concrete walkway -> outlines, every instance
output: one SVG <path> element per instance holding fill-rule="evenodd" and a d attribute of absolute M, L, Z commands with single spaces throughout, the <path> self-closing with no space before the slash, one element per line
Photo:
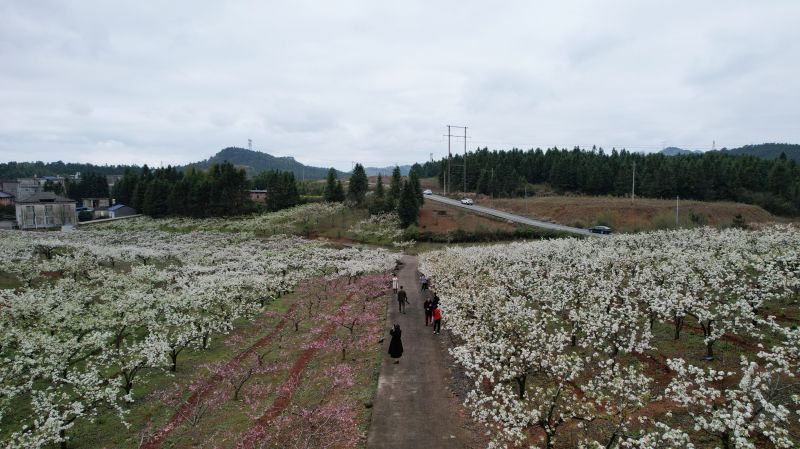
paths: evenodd
<path fill-rule="evenodd" d="M 459 401 L 450 393 L 448 372 L 445 366 L 444 350 L 439 340 L 443 335 L 433 335 L 431 326 L 425 327 L 423 304 L 424 300 L 420 294 L 416 257 L 404 256 L 401 261 L 403 265 L 398 276 L 400 283 L 408 293 L 409 301 L 405 314 L 398 313 L 398 303 L 392 295 L 389 300 L 389 316 L 377 391 L 367 443 L 367 449 L 430 449 L 469 448 L 473 439 Z M 401 327 L 404 352 L 399 364 L 393 364 L 393 360 L 387 354 L 390 339 L 388 327 L 396 323 Z"/>

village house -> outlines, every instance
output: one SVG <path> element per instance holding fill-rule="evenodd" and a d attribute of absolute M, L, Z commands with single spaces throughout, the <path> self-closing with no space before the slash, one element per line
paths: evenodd
<path fill-rule="evenodd" d="M 5 181 L 0 181 L 0 191 L 1 191 L 17 196 L 18 187 L 18 183 L 16 180 L 12 181 L 7 181 L 3 180 Z"/>
<path fill-rule="evenodd" d="M 83 198 L 82 203 L 84 208 L 93 209 L 93 210 L 106 208 L 110 207 L 111 203 L 111 198 Z"/>
<path fill-rule="evenodd" d="M 249 190 L 249 196 L 252 201 L 258 203 L 265 204 L 266 202 L 267 194 L 267 190 Z"/>
<path fill-rule="evenodd" d="M 16 197 L 21 200 L 26 198 L 30 196 L 43 191 L 44 189 L 43 187 L 46 181 L 45 181 L 40 178 L 35 177 L 31 178 L 17 178 L 17 188 Z"/>
<path fill-rule="evenodd" d="M 127 216 L 136 215 L 137 211 L 133 208 L 122 204 L 116 204 L 107 209 L 108 213 L 108 218 L 118 218 Z"/>
<path fill-rule="evenodd" d="M 39 192 L 17 200 L 16 207 L 16 216 L 19 229 L 59 228 L 63 226 L 74 226 L 77 222 L 77 218 L 75 205 L 75 201 L 70 199 L 59 196 L 51 192 Z"/>
<path fill-rule="evenodd" d="M 12 194 L 4 191 L 0 191 L 0 206 L 6 206 L 13 205 L 15 201 L 15 196 Z"/>

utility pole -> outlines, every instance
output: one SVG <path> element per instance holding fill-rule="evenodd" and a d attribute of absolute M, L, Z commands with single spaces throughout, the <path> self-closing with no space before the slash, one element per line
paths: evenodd
<path fill-rule="evenodd" d="M 466 196 L 467 190 L 467 136 L 467 128 L 465 125 L 464 130 L 464 171 L 463 175 L 464 181 L 464 193 Z"/>
<path fill-rule="evenodd" d="M 632 186 L 632 193 L 631 198 L 633 202 L 635 199 L 635 182 L 636 166 L 635 159 L 633 162 L 633 167 Z"/>
<path fill-rule="evenodd" d="M 445 196 L 447 196 L 449 188 L 451 168 L 451 132 L 450 130 L 451 126 L 447 124 L 448 131 L 447 136 L 448 134 L 448 154 L 447 173 L 445 185 Z"/>
<path fill-rule="evenodd" d="M 675 218 L 676 228 L 677 230 L 679 227 L 679 196 L 676 196 L 676 214 Z"/>
<path fill-rule="evenodd" d="M 451 179 L 451 137 L 462 137 L 452 135 L 451 128 L 457 128 L 464 129 L 464 161 L 463 165 L 464 189 L 465 194 L 467 189 L 466 170 L 466 163 L 467 151 L 466 147 L 467 133 L 467 127 L 463 126 L 447 125 L 448 131 L 447 135 L 448 139 L 448 157 L 447 178 L 446 187 L 450 189 L 452 180 Z M 447 191 L 444 193 L 447 194 Z"/>

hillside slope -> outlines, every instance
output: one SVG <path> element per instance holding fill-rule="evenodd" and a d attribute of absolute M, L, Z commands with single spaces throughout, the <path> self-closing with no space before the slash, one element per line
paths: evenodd
<path fill-rule="evenodd" d="M 197 168 L 204 169 L 208 168 L 211 164 L 218 163 L 229 162 L 236 166 L 241 167 L 246 169 L 248 176 L 252 176 L 265 171 L 274 170 L 289 171 L 294 173 L 296 179 L 321 179 L 327 176 L 328 168 L 307 166 L 297 161 L 292 157 L 276 157 L 266 153 L 235 147 L 229 147 L 220 151 L 216 154 L 208 159 L 195 163 L 186 165 L 192 165 Z M 347 176 L 347 174 L 337 171 L 339 176 Z"/>
<path fill-rule="evenodd" d="M 723 149 L 719 151 L 724 154 L 737 155 L 749 155 L 764 159 L 778 159 L 783 152 L 789 160 L 793 160 L 800 163 L 800 144 L 772 143 L 765 143 L 756 145 L 747 145 L 742 147 L 731 149 Z"/>

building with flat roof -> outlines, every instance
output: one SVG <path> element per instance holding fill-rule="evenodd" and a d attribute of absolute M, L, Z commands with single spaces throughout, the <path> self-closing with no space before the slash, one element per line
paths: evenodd
<path fill-rule="evenodd" d="M 37 192 L 16 201 L 16 216 L 19 229 L 35 229 L 58 228 L 65 226 L 73 226 L 77 223 L 76 204 L 74 200 L 62 197 L 50 192 Z"/>

